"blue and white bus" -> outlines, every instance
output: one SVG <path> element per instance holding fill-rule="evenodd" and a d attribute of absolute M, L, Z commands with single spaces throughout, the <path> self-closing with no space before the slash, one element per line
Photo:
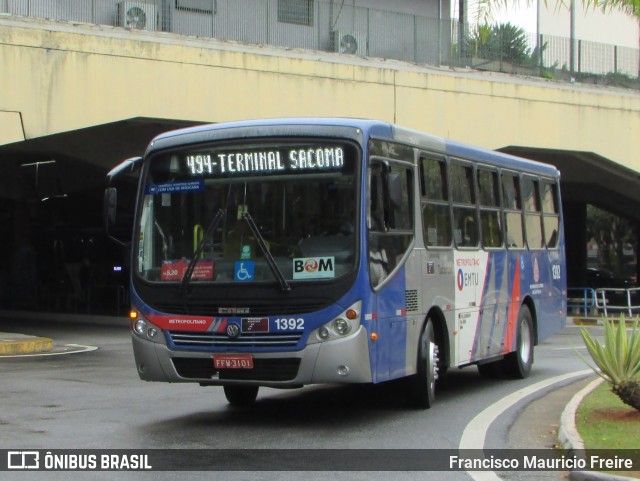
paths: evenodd
<path fill-rule="evenodd" d="M 520 379 L 530 374 L 535 345 L 564 327 L 566 312 L 565 254 L 558 171 L 548 165 L 458 143 L 378 121 L 318 118 L 247 121 L 194 127 L 162 134 L 152 141 L 143 158 L 130 159 L 109 173 L 106 195 L 107 224 L 113 223 L 116 191 L 111 182 L 141 166 L 132 245 L 131 284 L 131 327 L 136 367 L 142 380 L 166 382 L 194 382 L 204 386 L 222 386 L 230 404 L 253 404 L 260 386 L 289 388 L 318 383 L 379 383 L 404 378 L 407 397 L 415 406 L 431 407 L 438 377 L 442 379 L 449 368 L 477 365 L 481 374 L 504 373 Z"/>

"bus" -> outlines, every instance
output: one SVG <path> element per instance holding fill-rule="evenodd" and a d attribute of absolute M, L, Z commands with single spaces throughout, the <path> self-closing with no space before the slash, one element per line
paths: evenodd
<path fill-rule="evenodd" d="M 221 386 L 231 405 L 252 405 L 260 387 L 293 388 L 319 383 L 381 383 L 397 379 L 411 405 L 428 409 L 449 369 L 476 365 L 481 375 L 522 378 L 529 375 L 534 359 L 534 346 L 564 327 L 566 316 L 566 277 L 559 171 L 553 166 L 459 143 L 383 122 L 363 119 L 313 118 L 243 121 L 200 126 L 164 133 L 153 139 L 142 158 L 128 159 L 108 173 L 105 195 L 106 227 L 117 225 L 117 179 L 137 171 L 139 177 L 131 249 L 131 328 L 136 367 L 141 380 Z"/>

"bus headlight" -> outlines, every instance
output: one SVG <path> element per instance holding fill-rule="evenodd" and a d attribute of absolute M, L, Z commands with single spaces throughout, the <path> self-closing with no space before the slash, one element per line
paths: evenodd
<path fill-rule="evenodd" d="M 155 326 L 150 322 L 144 318 L 139 316 L 132 320 L 131 329 L 134 334 L 143 339 L 151 341 L 158 343 L 163 343 L 163 336 L 159 336 L 161 330 Z"/>
<path fill-rule="evenodd" d="M 361 302 L 358 301 L 337 316 L 329 322 L 317 329 L 309 337 L 308 343 L 314 343 L 335 340 L 347 336 L 357 330 L 360 325 Z"/>
<path fill-rule="evenodd" d="M 340 318 L 338 318 L 333 321 L 333 327 L 336 333 L 342 336 L 346 335 L 351 331 L 351 327 L 348 321 L 344 319 Z"/>
<path fill-rule="evenodd" d="M 323 325 L 318 331 L 318 337 L 323 340 L 327 340 L 330 336 L 330 334 L 329 330 L 325 327 Z"/>
<path fill-rule="evenodd" d="M 138 318 L 133 324 L 133 329 L 138 335 L 143 336 L 145 335 L 147 324 L 146 320 Z"/>

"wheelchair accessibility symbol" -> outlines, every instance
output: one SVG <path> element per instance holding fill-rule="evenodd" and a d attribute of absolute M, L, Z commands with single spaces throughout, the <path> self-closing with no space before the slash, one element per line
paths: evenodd
<path fill-rule="evenodd" d="M 239 282 L 243 282 L 252 281 L 254 278 L 254 270 L 255 264 L 251 261 L 236 261 L 235 264 L 234 280 Z"/>

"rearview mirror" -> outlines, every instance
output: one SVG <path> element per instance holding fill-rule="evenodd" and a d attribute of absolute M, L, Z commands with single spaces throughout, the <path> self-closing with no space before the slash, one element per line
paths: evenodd
<path fill-rule="evenodd" d="M 106 177 L 106 185 L 103 202 L 103 214 L 105 229 L 109 238 L 115 242 L 123 246 L 128 247 L 130 243 L 130 238 L 132 231 L 132 216 L 134 208 L 135 197 L 135 193 L 137 182 L 137 174 L 142 164 L 142 157 L 134 157 L 124 161 L 111 170 Z M 128 216 L 117 215 L 120 210 L 132 214 Z M 123 198 L 130 201 L 128 206 L 123 202 Z M 130 195 L 119 195 L 119 189 L 125 194 Z M 119 197 L 122 205 L 118 205 Z M 122 217 L 129 218 L 123 220 Z"/>

